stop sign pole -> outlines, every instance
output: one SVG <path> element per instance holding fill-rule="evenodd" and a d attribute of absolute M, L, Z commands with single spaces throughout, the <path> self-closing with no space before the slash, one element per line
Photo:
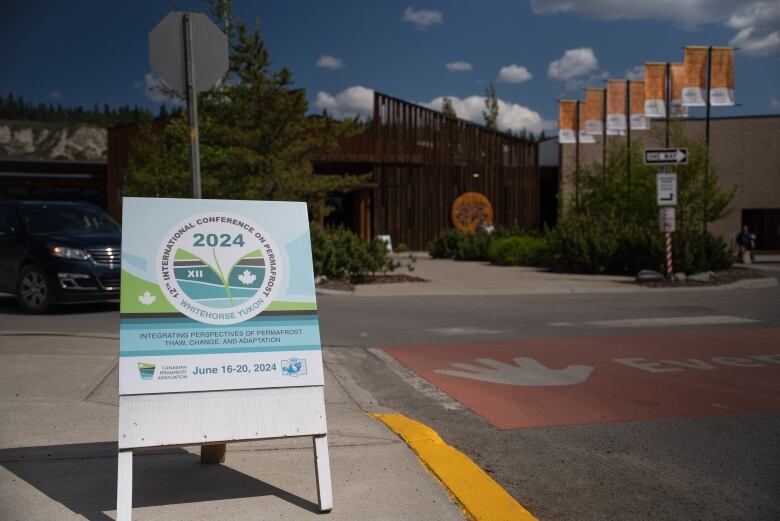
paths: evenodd
<path fill-rule="evenodd" d="M 204 14 L 174 11 L 170 13 L 149 33 L 150 59 L 151 68 L 170 88 L 186 99 L 188 120 L 189 160 L 192 177 L 192 198 L 202 198 L 199 154 L 199 140 L 197 94 L 207 90 L 216 84 L 224 75 L 228 68 L 228 43 L 226 35 Z"/>
<path fill-rule="evenodd" d="M 186 97 L 188 120 L 189 147 L 190 151 L 189 158 L 192 180 L 192 197 L 197 199 L 202 198 L 199 152 L 199 135 L 197 105 L 197 97 L 194 84 L 194 78 L 195 72 L 192 47 L 192 26 L 189 12 L 183 14 L 182 19 L 183 26 L 184 74 L 186 85 Z"/>

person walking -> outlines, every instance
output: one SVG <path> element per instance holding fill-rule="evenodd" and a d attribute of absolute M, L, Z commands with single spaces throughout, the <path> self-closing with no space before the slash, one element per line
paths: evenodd
<path fill-rule="evenodd" d="M 742 227 L 742 231 L 738 235 L 736 240 L 739 250 L 740 257 L 743 263 L 748 265 L 752 263 L 752 252 L 755 248 L 755 244 L 756 236 L 750 232 L 748 226 L 746 225 Z"/>

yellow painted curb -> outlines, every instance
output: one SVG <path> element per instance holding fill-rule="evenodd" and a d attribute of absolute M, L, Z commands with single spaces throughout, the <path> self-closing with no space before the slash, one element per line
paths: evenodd
<path fill-rule="evenodd" d="M 400 414 L 368 414 L 383 423 L 405 441 L 429 470 L 437 477 L 462 506 L 467 515 L 477 521 L 536 521 L 536 519 L 466 455 L 444 442 L 436 431 L 425 425 Z"/>

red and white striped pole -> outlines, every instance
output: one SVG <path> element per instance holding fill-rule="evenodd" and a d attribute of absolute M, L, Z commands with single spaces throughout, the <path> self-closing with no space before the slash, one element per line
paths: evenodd
<path fill-rule="evenodd" d="M 666 248 L 666 266 L 669 280 L 673 280 L 673 270 L 672 247 L 672 233 L 667 231 L 665 234 Z"/>

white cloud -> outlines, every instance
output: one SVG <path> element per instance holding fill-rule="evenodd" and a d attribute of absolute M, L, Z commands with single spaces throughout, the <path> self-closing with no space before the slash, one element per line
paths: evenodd
<path fill-rule="evenodd" d="M 49 96 L 50 98 L 58 100 L 62 99 L 63 95 L 61 91 L 58 91 L 56 90 L 51 92 L 50 91 Z"/>
<path fill-rule="evenodd" d="M 499 99 L 499 109 L 498 126 L 499 130 L 519 132 L 523 129 L 537 133 L 544 129 L 548 130 L 554 127 L 555 123 L 543 119 L 540 114 L 524 106 Z M 485 96 L 474 96 L 459 98 L 451 96 L 446 96 L 451 100 L 453 107 L 460 118 L 468 120 L 478 124 L 484 124 L 483 113 L 485 109 Z M 433 99 L 430 103 L 421 103 L 421 105 L 441 111 L 444 96 Z"/>
<path fill-rule="evenodd" d="M 471 71 L 473 68 L 472 64 L 464 61 L 456 61 L 454 62 L 446 63 L 445 68 L 451 72 L 462 72 Z"/>
<path fill-rule="evenodd" d="M 357 115 L 368 116 L 373 115 L 373 89 L 361 86 L 352 86 L 335 95 L 321 91 L 317 94 L 315 105 L 320 109 L 325 109 L 333 116 L 337 118 L 353 117 Z M 500 130 L 520 132 L 523 128 L 536 133 L 555 128 L 556 122 L 544 120 L 540 114 L 524 106 L 499 99 L 499 111 L 498 126 Z M 483 112 L 485 108 L 485 96 L 472 96 L 461 99 L 453 96 L 447 96 L 451 101 L 458 117 L 480 124 L 484 124 Z M 419 105 L 441 111 L 444 96 L 440 96 L 427 103 L 423 102 Z"/>
<path fill-rule="evenodd" d="M 424 9 L 416 10 L 411 6 L 406 8 L 402 20 L 414 24 L 417 29 L 424 30 L 431 26 L 441 24 L 443 23 L 443 16 L 440 11 L 428 10 Z"/>
<path fill-rule="evenodd" d="M 173 93 L 161 79 L 156 74 L 150 73 L 146 73 L 143 80 L 134 83 L 134 87 L 142 90 L 146 97 L 155 102 L 160 103 L 164 103 L 169 102 L 175 105 L 183 105 L 184 101 Z"/>
<path fill-rule="evenodd" d="M 554 79 L 567 80 L 587 74 L 598 69 L 598 61 L 591 48 L 567 49 L 561 58 L 550 63 L 548 69 L 548 76 Z"/>
<path fill-rule="evenodd" d="M 323 55 L 318 58 L 316 63 L 317 67 L 323 68 L 331 70 L 336 70 L 345 68 L 346 66 L 342 59 L 331 55 Z"/>
<path fill-rule="evenodd" d="M 774 109 L 779 109 L 780 107 L 780 99 L 779 101 L 776 97 L 772 96 L 770 99 L 770 107 Z"/>
<path fill-rule="evenodd" d="M 571 92 L 577 91 L 589 87 L 604 87 L 604 82 L 612 75 L 607 71 L 596 71 L 591 73 L 587 77 L 573 78 L 566 81 L 565 86 L 566 91 Z"/>
<path fill-rule="evenodd" d="M 729 43 L 742 48 L 747 54 L 766 55 L 780 51 L 780 5 L 776 0 L 662 0 L 644 1 L 608 0 L 531 0 L 532 9 L 537 14 L 560 13 L 575 13 L 596 19 L 611 20 L 627 19 L 632 20 L 646 19 L 670 21 L 688 28 L 693 28 L 703 24 L 718 23 L 739 31 Z"/>
<path fill-rule="evenodd" d="M 315 103 L 318 108 L 326 110 L 334 117 L 339 119 L 347 117 L 353 117 L 357 115 L 368 116 L 373 113 L 373 90 L 362 86 L 354 86 L 348 88 L 334 96 L 326 92 L 322 91 L 318 92 Z"/>
<path fill-rule="evenodd" d="M 519 84 L 532 79 L 533 75 L 524 67 L 513 64 L 501 68 L 498 76 L 498 80 L 503 82 Z"/>
<path fill-rule="evenodd" d="M 636 80 L 640 80 L 644 79 L 644 75 L 645 69 L 643 65 L 638 65 L 630 69 L 625 70 L 624 75 L 625 79 Z"/>
<path fill-rule="evenodd" d="M 757 2 L 733 14 L 725 24 L 730 27 L 739 31 L 729 43 L 739 47 L 748 54 L 761 55 L 768 55 L 780 51 L 780 2 Z"/>

